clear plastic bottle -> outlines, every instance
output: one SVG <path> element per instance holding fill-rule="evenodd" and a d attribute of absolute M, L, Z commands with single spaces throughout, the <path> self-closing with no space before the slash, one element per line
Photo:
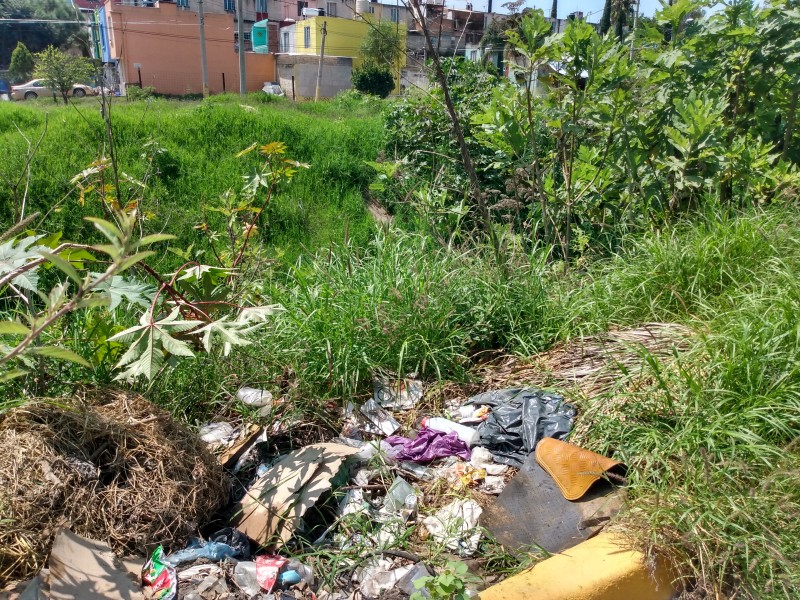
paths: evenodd
<path fill-rule="evenodd" d="M 471 447 L 477 444 L 480 436 L 476 430 L 464 425 L 439 417 L 426 417 L 421 422 L 422 426 L 427 427 L 433 430 L 440 431 L 447 433 L 451 432 L 455 432 L 459 438 Z"/>

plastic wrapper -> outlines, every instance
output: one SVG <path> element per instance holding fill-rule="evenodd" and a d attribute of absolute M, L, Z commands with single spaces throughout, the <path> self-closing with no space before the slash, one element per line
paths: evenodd
<path fill-rule="evenodd" d="M 177 596 L 177 578 L 175 569 L 165 561 L 163 546 L 158 546 L 153 552 L 152 556 L 145 565 L 142 572 L 142 583 L 145 591 L 144 596 L 149 600 L 174 600 Z"/>
<path fill-rule="evenodd" d="M 423 523 L 434 539 L 446 545 L 448 549 L 455 551 L 461 556 L 472 556 L 477 551 L 481 536 L 481 531 L 478 527 L 478 520 L 482 512 L 481 507 L 473 500 L 457 500 L 441 509 L 436 513 L 425 518 Z"/>
<path fill-rule="evenodd" d="M 466 405 L 489 406 L 493 409 L 486 419 L 476 428 L 480 436 L 479 445 L 488 449 L 492 452 L 495 462 L 521 467 L 528 455 L 533 452 L 539 440 L 545 437 L 550 437 L 561 440 L 565 439 L 571 430 L 576 411 L 572 404 L 567 403 L 561 395 L 530 388 L 513 388 L 483 393 L 469 399 Z"/>
<path fill-rule="evenodd" d="M 176 552 L 164 558 L 164 562 L 172 566 L 177 566 L 183 563 L 203 559 L 217 562 L 226 558 L 249 559 L 250 555 L 250 548 L 249 541 L 244 534 L 232 528 L 228 527 L 217 532 L 206 542 L 196 539 L 192 539 L 185 549 Z"/>
<path fill-rule="evenodd" d="M 402 410 L 408 410 L 416 406 L 423 397 L 422 381 L 410 378 L 406 378 L 395 381 L 390 381 L 379 379 L 373 380 L 374 397 L 375 401 L 383 407 L 388 409 L 397 411 Z"/>
<path fill-rule="evenodd" d="M 256 579 L 261 588 L 268 593 L 270 593 L 278 579 L 280 571 L 288 563 L 288 559 L 280 556 L 272 555 L 262 555 L 256 557 Z"/>
<path fill-rule="evenodd" d="M 421 463 L 427 463 L 437 458 L 443 458 L 451 456 L 457 456 L 466 460 L 470 460 L 471 453 L 466 443 L 461 440 L 455 432 L 445 433 L 424 427 L 419 430 L 417 438 L 413 440 L 399 436 L 392 436 L 386 439 L 386 443 L 394 447 L 400 446 L 401 450 L 394 456 L 397 460 Z"/>
<path fill-rule="evenodd" d="M 373 399 L 371 399 L 360 407 L 360 411 L 365 418 L 371 423 L 372 427 L 377 429 L 381 434 L 389 436 L 400 428 L 399 423 Z"/>

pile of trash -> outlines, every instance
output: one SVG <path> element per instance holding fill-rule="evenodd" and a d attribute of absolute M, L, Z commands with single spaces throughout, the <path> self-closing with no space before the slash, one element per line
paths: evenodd
<path fill-rule="evenodd" d="M 409 377 L 398 380 L 375 380 L 373 397 L 359 406 L 350 402 L 344 409 L 342 432 L 328 440 L 285 449 L 275 440 L 294 427 L 290 421 L 274 421 L 270 427 L 216 422 L 201 427 L 199 439 L 211 449 L 232 483 L 226 507 L 216 515 L 193 513 L 196 535 L 187 542 L 170 531 L 158 531 L 144 540 L 137 534 L 124 548 L 140 552 L 147 545 L 147 559 L 139 559 L 139 577 L 134 582 L 129 565 L 112 556 L 119 548 L 113 537 L 82 527 L 57 532 L 48 567 L 29 583 L 20 597 L 77 598 L 91 589 L 97 598 L 219 599 L 294 599 L 407 598 L 437 574 L 429 557 L 446 555 L 462 561 L 479 554 L 487 532 L 511 552 L 538 547 L 554 553 L 574 545 L 600 531 L 622 505 L 624 465 L 563 441 L 571 432 L 577 409 L 560 395 L 526 387 L 490 391 L 447 406 L 443 414 L 429 415 L 408 424 L 410 414 L 425 413 L 423 383 Z M 262 417 L 273 416 L 280 402 L 264 389 L 242 388 L 236 397 Z M 206 450 L 185 447 L 182 460 L 204 465 Z M 110 548 L 76 535 L 111 540 Z M 218 508 L 222 484 L 216 488 L 213 506 Z M 139 415 L 127 422 L 151 422 Z M 83 454 L 82 460 L 90 462 L 97 457 Z M 207 468 L 205 474 L 217 478 L 217 472 Z M 155 472 L 164 467 L 148 463 Z"/>

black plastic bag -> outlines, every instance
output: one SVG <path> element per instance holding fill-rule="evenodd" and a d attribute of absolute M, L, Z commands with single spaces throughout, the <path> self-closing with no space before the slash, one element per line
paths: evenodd
<path fill-rule="evenodd" d="M 539 440 L 545 437 L 551 437 L 561 440 L 565 439 L 571 430 L 576 411 L 573 405 L 567 403 L 561 395 L 530 388 L 513 388 L 503 390 L 487 392 L 472 397 L 465 403 L 477 406 L 487 405 L 493 408 L 486 420 L 478 426 L 477 430 L 480 435 L 479 445 L 491 450 L 496 462 L 517 467 L 521 467 L 528 455 L 533 452 Z"/>

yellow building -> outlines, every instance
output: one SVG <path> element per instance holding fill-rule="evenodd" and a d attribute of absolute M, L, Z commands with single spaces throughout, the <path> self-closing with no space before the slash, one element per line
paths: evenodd
<path fill-rule="evenodd" d="M 322 26 L 326 22 L 327 34 L 325 52 L 326 56 L 337 56 L 354 58 L 354 66 L 359 66 L 361 62 L 360 47 L 370 28 L 374 27 L 373 22 L 362 19 L 356 20 L 327 16 L 329 17 L 311 17 L 280 29 L 280 53 L 319 55 L 322 41 Z M 406 48 L 407 27 L 405 23 L 391 23 L 396 27 L 401 46 L 401 55 L 397 66 L 401 68 L 406 64 L 405 52 Z"/>
<path fill-rule="evenodd" d="M 357 19 L 350 19 L 326 16 L 308 17 L 296 23 L 281 28 L 279 34 L 279 55 L 279 62 L 287 66 L 291 64 L 305 64 L 308 60 L 292 60 L 291 56 L 302 57 L 319 56 L 322 44 L 322 31 L 324 23 L 327 31 L 325 47 L 324 87 L 332 92 L 324 95 L 329 96 L 335 91 L 352 87 L 349 80 L 351 69 L 359 67 L 363 61 L 361 54 L 361 45 L 367 34 L 378 20 L 373 18 Z M 401 47 L 400 57 L 392 70 L 395 77 L 396 85 L 395 91 L 399 91 L 400 71 L 406 64 L 406 47 L 407 27 L 405 23 L 391 22 L 392 27 L 396 27 Z M 298 71 L 294 70 L 294 77 L 305 79 Z M 345 64 L 350 64 L 350 70 L 343 69 Z M 326 68 L 330 64 L 331 69 Z"/>

